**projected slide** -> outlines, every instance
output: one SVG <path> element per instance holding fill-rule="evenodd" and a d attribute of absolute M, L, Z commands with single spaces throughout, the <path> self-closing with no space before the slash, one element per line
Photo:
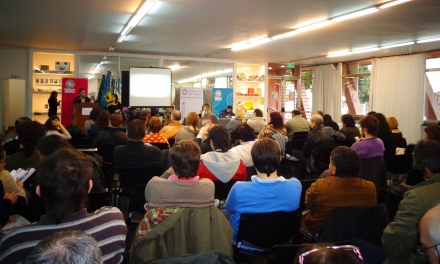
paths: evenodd
<path fill-rule="evenodd" d="M 171 69 L 163 68 L 152 68 L 130 67 L 129 78 L 129 103 L 131 107 L 160 107 L 171 106 L 171 102 L 172 98 L 171 89 L 172 80 L 171 75 Z"/>

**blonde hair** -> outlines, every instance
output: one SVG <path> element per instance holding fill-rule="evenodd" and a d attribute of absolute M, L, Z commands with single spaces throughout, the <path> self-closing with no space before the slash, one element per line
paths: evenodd
<path fill-rule="evenodd" d="M 244 117 L 244 110 L 237 110 L 235 114 L 235 118 L 238 119 L 240 119 L 242 123 L 245 123 L 246 121 Z"/>
<path fill-rule="evenodd" d="M 394 117 L 389 117 L 388 119 L 387 117 L 387 122 L 390 128 L 390 130 L 393 130 L 398 129 L 398 124 L 399 126 L 397 119 Z"/>

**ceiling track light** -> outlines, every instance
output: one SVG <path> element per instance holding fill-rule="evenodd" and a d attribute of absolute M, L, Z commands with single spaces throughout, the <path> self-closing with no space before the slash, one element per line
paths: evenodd
<path fill-rule="evenodd" d="M 355 54 L 362 53 L 363 53 L 375 51 L 382 49 L 379 47 L 372 47 L 374 48 L 370 48 L 362 49 L 354 50 L 351 52 Z"/>
<path fill-rule="evenodd" d="M 352 52 L 350 51 L 343 51 L 339 52 L 336 52 L 330 53 L 326 56 L 329 57 L 333 57 L 344 56 L 352 54 Z"/>
<path fill-rule="evenodd" d="M 415 43 L 414 41 L 410 41 L 412 42 L 407 42 L 403 43 L 395 44 L 385 46 L 381 46 L 381 49 L 386 49 L 391 48 L 404 46 L 416 44 Z"/>
<path fill-rule="evenodd" d="M 395 1 L 381 5 L 380 7 L 379 5 L 379 9 L 383 9 L 397 5 L 403 3 L 410 1 L 411 0 L 397 0 Z"/>
<path fill-rule="evenodd" d="M 236 51 L 249 48 L 252 47 L 262 44 L 266 43 L 272 40 L 271 38 L 265 37 L 251 42 L 240 44 L 232 48 L 231 47 L 231 51 Z"/>
<path fill-rule="evenodd" d="M 332 22 L 338 22 L 354 18 L 369 14 L 379 11 L 380 10 L 376 7 L 371 7 L 373 8 L 368 8 L 363 10 L 344 15 L 331 19 Z"/>
<path fill-rule="evenodd" d="M 428 39 L 420 40 L 416 42 L 417 44 L 424 43 L 439 41 L 440 41 L 440 37 L 436 37 L 438 38 L 434 38 Z"/>

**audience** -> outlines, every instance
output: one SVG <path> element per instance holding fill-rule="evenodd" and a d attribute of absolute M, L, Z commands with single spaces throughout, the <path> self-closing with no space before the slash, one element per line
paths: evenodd
<path fill-rule="evenodd" d="M 439 245 L 440 247 L 440 205 L 436 205 L 425 213 L 420 222 L 419 228 L 420 230 L 420 241 L 422 245 L 418 247 L 418 253 L 422 255 L 427 255 L 429 258 L 431 264 L 439 264 L 440 260 Z"/>
<path fill-rule="evenodd" d="M 97 135 L 92 142 L 91 145 L 92 148 L 99 148 L 103 146 L 113 145 L 113 146 L 126 144 L 127 140 L 126 135 L 122 130 L 121 127 L 123 119 L 121 115 L 117 114 L 110 114 L 109 120 L 108 127 L 106 127 L 100 132 Z"/>
<path fill-rule="evenodd" d="M 292 111 L 292 118 L 287 121 L 285 125 L 286 125 L 287 135 L 290 141 L 295 132 L 309 132 L 310 130 L 310 125 L 308 121 L 304 118 L 301 115 L 301 114 L 300 110 L 296 109 Z"/>
<path fill-rule="evenodd" d="M 103 263 L 100 249 L 96 240 L 91 236 L 79 230 L 71 230 L 65 231 L 57 232 L 42 240 L 34 247 L 25 260 L 25 264 L 43 264 L 74 263 L 78 264 L 82 263 L 84 264 L 89 263 L 98 264 Z"/>
<path fill-rule="evenodd" d="M 228 151 L 229 150 L 230 142 L 229 132 L 224 125 L 216 125 L 209 130 L 208 137 L 214 150 L 201 155 L 201 162 L 197 174 L 202 178 L 207 178 L 214 181 L 220 180 L 221 182 L 225 183 L 231 180 L 245 181 L 247 176 L 246 166 L 238 156 Z"/>
<path fill-rule="evenodd" d="M 89 119 L 84 122 L 84 126 L 85 134 L 87 135 L 89 130 L 94 123 L 95 125 L 95 123 L 100 112 L 102 112 L 102 109 L 100 108 L 93 108 L 90 113 L 89 118 Z"/>
<path fill-rule="evenodd" d="M 213 150 L 211 146 L 210 141 L 208 137 L 208 133 L 211 128 L 216 125 L 218 125 L 218 120 L 216 116 L 214 114 L 210 113 L 206 113 L 203 117 L 202 115 L 201 123 L 202 127 L 200 128 L 198 136 L 193 140 L 199 144 L 202 152 L 202 154 L 204 154 L 208 152 Z"/>
<path fill-rule="evenodd" d="M 149 133 L 146 132 L 142 140 L 145 143 L 165 143 L 170 147 L 167 137 L 164 133 L 160 132 L 160 131 L 162 127 L 162 123 L 159 117 L 155 116 L 152 116 L 147 123 L 148 125 L 148 131 Z"/>
<path fill-rule="evenodd" d="M 299 205 L 301 190 L 301 184 L 296 178 L 286 179 L 282 176 L 278 176 L 277 169 L 280 162 L 280 148 L 274 140 L 268 138 L 264 138 L 255 142 L 250 153 L 258 175 L 252 176 L 251 182 L 238 182 L 233 185 L 226 200 L 226 212 L 231 215 L 229 220 L 234 230 L 233 244 L 236 244 L 236 239 L 241 213 L 265 213 L 279 211 L 290 212 L 298 209 Z"/>
<path fill-rule="evenodd" d="M 178 110 L 173 110 L 171 114 L 171 122 L 167 125 L 163 127 L 160 131 L 160 132 L 165 134 L 167 137 L 167 139 L 173 139 L 176 137 L 178 130 L 184 127 L 180 122 L 181 118 L 181 112 Z"/>
<path fill-rule="evenodd" d="M 253 113 L 253 117 L 247 120 L 247 124 L 254 129 L 254 133 L 257 134 L 259 134 L 262 129 L 266 126 L 266 122 L 263 118 L 263 113 L 260 109 L 256 108 Z"/>
<path fill-rule="evenodd" d="M 87 134 L 87 138 L 94 138 L 102 131 L 106 128 L 107 128 L 109 124 L 109 120 L 110 116 L 109 112 L 105 111 L 101 111 L 98 115 L 95 123 L 91 125 L 90 129 L 89 129 Z"/>
<path fill-rule="evenodd" d="M 360 138 L 361 136 L 360 131 L 355 125 L 355 121 L 353 117 L 349 114 L 344 114 L 346 115 L 342 115 L 341 119 L 342 123 L 342 128 L 338 131 L 345 136 L 346 140 L 355 140 L 356 137 Z"/>
<path fill-rule="evenodd" d="M 27 117 L 19 117 L 15 122 L 14 131 L 16 135 L 14 138 L 7 139 L 4 141 L 4 145 L 6 152 L 7 155 L 11 155 L 15 153 L 18 148 L 19 150 L 20 146 L 20 142 L 18 138 L 18 128 L 22 123 L 26 122 L 31 121 L 31 119 Z"/>
<path fill-rule="evenodd" d="M 46 136 L 53 135 L 57 135 L 64 138 L 64 139 L 69 140 L 72 138 L 70 134 L 63 125 L 62 125 L 58 116 L 54 115 L 54 116 L 49 117 L 45 123 L 44 126 L 46 130 Z"/>
<path fill-rule="evenodd" d="M 362 119 L 360 123 L 362 134 L 363 139 L 361 141 L 358 137 L 352 147 L 359 155 L 361 159 L 367 159 L 379 157 L 383 157 L 385 149 L 382 140 L 376 137 L 377 133 L 379 129 L 379 121 L 372 115 L 368 115 Z"/>
<path fill-rule="evenodd" d="M 255 142 L 256 138 L 254 131 L 248 124 L 242 124 L 235 128 L 232 134 L 232 138 L 236 139 L 239 143 L 228 151 L 235 154 L 242 160 L 246 167 L 250 167 L 254 166 L 251 155 L 251 150 Z"/>
<path fill-rule="evenodd" d="M 244 110 L 238 109 L 235 114 L 235 118 L 231 119 L 229 123 L 226 126 L 226 127 L 230 133 L 231 132 L 239 125 L 246 122 L 245 118 L 244 117 Z"/>
<path fill-rule="evenodd" d="M 327 114 L 326 113 L 323 117 L 323 122 L 324 126 L 328 126 L 333 128 L 335 131 L 339 131 L 339 126 L 336 122 L 335 123 L 332 119 L 331 115 Z"/>
<path fill-rule="evenodd" d="M 84 207 L 88 192 L 92 189 L 92 176 L 93 172 L 92 165 L 86 157 L 76 150 L 64 148 L 57 151 L 49 157 L 43 160 L 37 172 L 41 181 L 36 188 L 36 193 L 40 196 L 46 210 L 47 215 L 41 217 L 38 222 L 13 229 L 3 236 L 0 242 L 0 263 L 15 263 L 24 261 L 26 257 L 39 242 L 55 232 L 70 230 L 79 230 L 84 231 L 91 235 L 98 241 L 105 263 L 121 263 L 123 259 L 123 253 L 125 246 L 125 238 L 127 231 L 123 216 L 119 209 L 110 207 L 104 207 L 89 215 Z"/>
<path fill-rule="evenodd" d="M 186 124 L 188 125 L 178 130 L 175 142 L 177 142 L 183 140 L 188 140 L 186 139 L 192 140 L 196 137 L 199 131 L 198 128 L 200 124 L 200 119 L 197 113 L 195 112 L 189 112 L 186 118 Z M 202 115 L 203 116 L 207 113 L 211 113 L 207 112 Z M 208 110 L 209 112 L 209 104 L 208 106 Z"/>
<path fill-rule="evenodd" d="M 275 134 L 280 134 L 286 136 L 287 136 L 287 132 L 286 127 L 284 124 L 283 118 L 279 112 L 271 112 L 270 115 L 270 121 L 260 132 L 257 139 L 261 139 L 266 137 L 270 138 Z"/>
<path fill-rule="evenodd" d="M 310 210 L 306 217 L 304 222 L 307 228 L 313 235 L 317 234 L 327 218 L 336 208 L 355 207 L 367 207 L 376 205 L 376 189 L 373 183 L 359 178 L 360 166 L 360 158 L 355 151 L 350 148 L 339 146 L 334 149 L 331 154 L 327 178 L 316 180 L 306 192 L 305 200 L 306 208 Z"/>
<path fill-rule="evenodd" d="M 409 188 L 406 192 L 403 199 L 400 203 L 394 220 L 386 228 L 383 233 L 382 240 L 382 245 L 388 256 L 386 263 L 426 263 L 427 259 L 423 256 L 417 253 L 417 249 L 420 235 L 418 226 L 422 217 L 428 210 L 437 205 L 440 200 L 440 176 L 440 143 L 432 140 L 424 141 L 422 140 L 417 143 L 415 147 L 413 156 L 414 164 L 417 168 L 423 171 L 427 180 L 415 186 Z"/>

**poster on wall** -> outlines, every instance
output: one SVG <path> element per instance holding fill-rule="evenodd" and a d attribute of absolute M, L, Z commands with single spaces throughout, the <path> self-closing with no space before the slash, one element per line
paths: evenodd
<path fill-rule="evenodd" d="M 84 87 L 87 97 L 88 87 L 88 78 L 62 78 L 61 83 L 62 83 L 61 100 L 61 107 L 62 105 L 61 114 L 61 123 L 66 127 L 72 124 L 73 120 L 72 118 L 73 114 L 73 106 L 74 108 L 73 102 L 76 97 L 80 95 L 80 89 Z"/>
<path fill-rule="evenodd" d="M 186 117 L 188 113 L 193 112 L 199 113 L 202 107 L 203 101 L 203 89 L 201 88 L 182 88 L 181 86 L 180 91 L 180 110 L 182 115 L 182 119 Z"/>
<path fill-rule="evenodd" d="M 233 89 L 231 88 L 213 88 L 212 101 L 212 111 L 217 117 L 219 116 L 221 111 L 226 109 L 229 105 L 233 106 Z M 235 111 L 234 107 L 232 111 Z"/>

